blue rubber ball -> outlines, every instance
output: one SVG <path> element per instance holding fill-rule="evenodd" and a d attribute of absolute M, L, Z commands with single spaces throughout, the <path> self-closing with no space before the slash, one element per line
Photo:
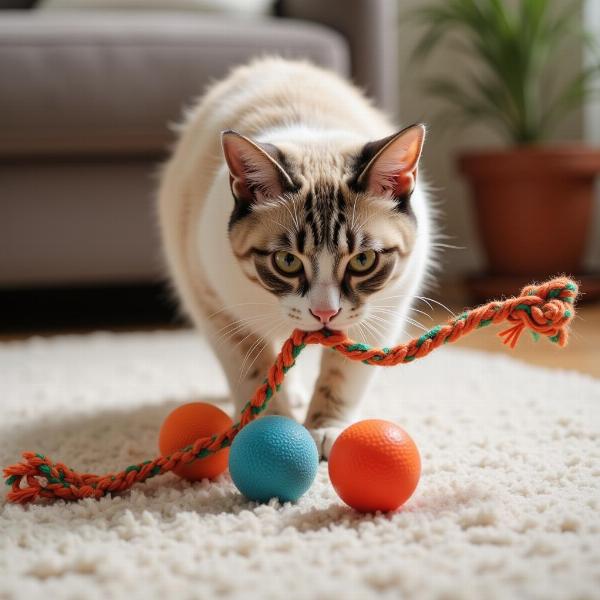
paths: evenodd
<path fill-rule="evenodd" d="M 274 497 L 282 502 L 298 500 L 310 487 L 316 476 L 319 460 L 317 447 L 308 430 L 290 418 L 278 416 L 265 416 L 250 423 L 239 432 L 231 445 L 229 457 L 229 469 L 232 480 L 241 493 L 250 500 L 265 502 Z"/>

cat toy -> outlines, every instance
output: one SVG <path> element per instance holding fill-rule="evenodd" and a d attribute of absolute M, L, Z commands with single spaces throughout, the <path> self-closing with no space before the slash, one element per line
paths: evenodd
<path fill-rule="evenodd" d="M 377 348 L 351 340 L 342 333 L 325 329 L 313 332 L 295 330 L 284 343 L 266 378 L 242 410 L 239 421 L 221 433 L 202 437 L 175 452 L 129 466 L 122 471 L 99 475 L 78 472 L 39 453 L 24 452 L 23 461 L 3 469 L 6 482 L 11 488 L 7 495 L 8 501 L 25 504 L 39 498 L 48 499 L 77 500 L 83 498 L 100 498 L 108 494 L 122 492 L 138 483 L 173 470 L 178 466 L 202 459 L 230 447 L 237 434 L 264 411 L 306 345 L 319 344 L 338 352 L 350 360 L 377 366 L 391 366 L 408 363 L 427 355 L 444 344 L 454 342 L 476 329 L 507 321 L 512 325 L 500 333 L 504 343 L 514 348 L 522 332 L 528 328 L 536 340 L 542 335 L 561 347 L 567 344 L 569 326 L 575 315 L 574 305 L 578 292 L 577 284 L 565 277 L 558 277 L 542 284 L 526 286 L 517 297 L 494 301 L 464 312 L 441 325 L 436 326 L 419 337 L 390 348 Z"/>
<path fill-rule="evenodd" d="M 379 419 L 367 419 L 355 423 L 343 430 L 332 446 L 328 461 L 328 471 L 331 482 L 339 497 L 347 504 L 359 512 L 387 512 L 395 510 L 409 499 L 417 487 L 421 472 L 421 459 L 417 446 L 407 432 L 395 423 Z"/>
<path fill-rule="evenodd" d="M 247 499 L 259 502 L 266 502 L 276 497 L 281 502 L 295 502 L 310 488 L 317 474 L 319 459 L 319 454 L 315 442 L 307 429 L 291 418 L 275 415 L 269 415 L 252 422 L 237 435 L 231 446 L 229 460 L 229 473 L 234 484 Z"/>

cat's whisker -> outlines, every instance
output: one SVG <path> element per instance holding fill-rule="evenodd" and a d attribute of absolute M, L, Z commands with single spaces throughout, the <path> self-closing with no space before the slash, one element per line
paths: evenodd
<path fill-rule="evenodd" d="M 250 328 L 250 333 L 240 340 L 235 346 L 236 347 L 244 341 L 247 337 L 253 333 L 253 327 L 268 319 L 274 318 L 273 315 L 262 315 L 251 320 L 246 320 L 242 323 L 225 332 L 215 340 L 215 343 L 220 344 L 231 339 L 235 335 L 247 327 Z"/>
<path fill-rule="evenodd" d="M 364 228 L 371 220 L 373 218 L 379 214 L 382 214 L 383 210 L 377 210 L 372 213 L 367 212 L 367 216 L 366 218 L 359 226 L 355 228 L 357 233 L 363 230 Z"/>
<path fill-rule="evenodd" d="M 431 246 L 433 247 L 437 247 L 451 249 L 461 250 L 465 250 L 468 248 L 464 246 L 457 246 L 448 244 L 440 243 L 432 243 Z"/>
<path fill-rule="evenodd" d="M 446 310 L 451 316 L 455 318 L 457 316 L 449 307 L 442 303 L 434 299 L 428 297 L 420 296 L 414 296 L 417 298 L 425 302 L 430 301 L 428 302 L 432 302 L 437 305 Z"/>
<path fill-rule="evenodd" d="M 288 204 L 291 206 L 293 213 L 294 220 L 296 225 L 297 229 L 300 229 L 299 223 L 300 223 L 298 216 L 297 209 L 297 198 L 293 196 L 292 196 L 288 198 Z"/>
<path fill-rule="evenodd" d="M 407 322 L 412 325 L 423 331 L 429 331 L 429 328 L 428 328 L 416 320 L 406 316 L 405 318 L 406 322 Z"/>
<path fill-rule="evenodd" d="M 244 306 L 256 305 L 257 306 L 273 306 L 273 303 L 261 302 L 243 302 L 245 303 L 240 303 L 227 306 L 207 315 L 207 318 L 212 318 L 221 312 Z"/>
<path fill-rule="evenodd" d="M 298 222 L 297 215 L 292 214 L 292 211 L 289 206 L 290 202 L 282 197 L 282 203 L 288 212 L 296 229 L 297 233 L 300 229 L 299 220 Z"/>
<path fill-rule="evenodd" d="M 386 300 L 401 299 L 412 298 L 412 299 L 416 298 L 415 296 L 411 296 L 407 294 L 394 294 L 396 295 L 392 295 L 378 298 L 378 300 Z"/>
<path fill-rule="evenodd" d="M 385 316 L 391 319 L 392 318 L 396 318 L 397 316 L 395 312 L 387 310 L 380 310 L 372 309 L 369 314 L 370 315 L 368 316 L 373 315 Z"/>
<path fill-rule="evenodd" d="M 242 374 L 249 357 L 254 351 L 262 342 L 263 346 L 263 350 L 266 343 L 265 337 L 257 334 L 258 336 L 256 340 L 252 343 L 250 347 L 246 352 L 243 360 L 239 370 L 238 383 L 242 382 L 243 376 Z"/>
<path fill-rule="evenodd" d="M 414 307 L 409 307 L 409 310 L 411 310 L 419 313 L 422 314 L 428 318 L 433 321 L 434 319 L 432 315 L 422 310 L 418 309 Z"/>
<path fill-rule="evenodd" d="M 254 358 L 250 363 L 245 370 L 241 375 L 241 379 L 244 379 L 251 370 L 252 366 L 254 365 L 256 361 L 268 345 L 267 336 L 271 335 L 279 327 L 283 324 L 283 320 L 281 320 L 267 333 L 263 339 L 263 343 L 260 349 L 256 354 Z"/>
<path fill-rule="evenodd" d="M 248 317 L 242 318 L 228 323 L 215 332 L 215 334 L 219 334 L 230 328 L 240 324 L 242 325 L 248 324 L 256 320 L 262 319 L 268 317 L 273 316 L 273 313 L 262 313 L 259 315 L 255 315 Z"/>
<path fill-rule="evenodd" d="M 362 323 L 369 328 L 372 334 L 374 339 L 374 343 L 378 343 L 378 339 L 379 340 L 383 339 L 384 335 L 385 335 L 381 328 L 374 322 L 371 322 L 370 318 L 368 318 Z M 390 323 L 386 323 L 386 325 Z M 373 315 L 370 316 L 373 317 Z"/>
<path fill-rule="evenodd" d="M 406 321 L 416 327 L 425 332 L 429 331 L 429 328 L 428 328 L 416 320 L 409 317 L 405 317 Z"/>
<path fill-rule="evenodd" d="M 424 299 L 421 299 L 422 303 L 423 301 L 433 312 L 434 308 L 433 305 L 428 301 Z M 421 298 L 416 298 L 419 299 Z"/>
<path fill-rule="evenodd" d="M 369 334 L 373 336 L 373 340 L 376 341 L 380 336 L 381 335 L 377 330 L 374 325 L 370 322 L 368 318 L 362 322 L 362 324 L 366 329 L 369 333 Z"/>
<path fill-rule="evenodd" d="M 416 327 L 417 327 L 424 331 L 430 330 L 421 323 L 414 319 L 408 316 L 404 316 L 405 320 Z M 390 310 L 384 309 L 380 307 L 371 307 L 370 310 L 374 312 L 379 312 L 392 315 L 397 317 L 397 312 Z"/>
<path fill-rule="evenodd" d="M 355 195 L 353 206 L 352 215 L 351 226 L 351 230 L 353 230 L 355 225 L 355 219 L 356 205 L 358 197 L 358 195 Z"/>
<path fill-rule="evenodd" d="M 357 327 L 360 335 L 361 336 L 364 343 L 367 344 L 367 340 L 364 332 L 362 323 L 361 322 L 357 322 L 353 327 Z"/>
<path fill-rule="evenodd" d="M 422 301 L 426 304 L 433 310 L 433 306 L 429 303 L 434 303 L 447 311 L 454 319 L 457 315 L 448 307 L 444 304 L 434 299 L 428 297 L 415 295 L 411 298 L 417 299 Z M 405 294 L 396 295 L 388 296 L 380 298 L 382 300 L 388 300 L 400 298 L 406 298 L 411 297 Z"/>
<path fill-rule="evenodd" d="M 259 337 L 252 345 L 246 353 L 243 360 L 242 364 L 239 370 L 238 380 L 238 384 L 241 383 L 244 378 L 244 367 L 252 353 L 261 346 L 260 350 L 257 355 L 259 355 L 264 349 L 268 343 L 263 337 Z"/>
<path fill-rule="evenodd" d="M 254 334 L 254 328 L 262 324 L 266 319 L 260 321 L 256 321 L 251 324 L 239 326 L 234 330 L 232 330 L 223 335 L 216 343 L 220 345 L 226 343 L 231 343 L 232 339 L 236 336 L 244 336 L 236 342 L 233 348 L 236 348 L 240 345 L 249 337 Z"/>
<path fill-rule="evenodd" d="M 401 295 L 403 296 L 394 296 L 388 297 L 388 299 L 399 298 L 410 298 L 413 300 L 419 300 L 425 303 L 432 311 L 435 310 L 433 305 L 430 302 L 423 298 L 415 296 Z"/>
<path fill-rule="evenodd" d="M 367 212 L 367 217 L 357 226 L 354 229 L 356 233 L 360 233 L 375 215 L 376 213 L 371 214 Z"/>
<path fill-rule="evenodd" d="M 296 232 L 300 230 L 299 223 L 292 212 L 289 206 L 290 203 L 288 199 L 287 199 L 282 196 L 278 196 L 278 197 L 270 201 L 270 204 L 276 206 L 280 206 L 286 209 L 290 216 L 293 226 L 296 230 Z M 293 233 L 286 227 L 282 224 L 278 223 L 280 226 L 285 228 L 288 232 L 293 238 Z M 277 223 L 273 218 L 272 220 Z"/>
<path fill-rule="evenodd" d="M 290 236 L 293 240 L 294 235 L 292 231 L 286 226 L 275 219 L 271 218 L 270 217 L 270 221 L 278 225 L 286 231 Z"/>
<path fill-rule="evenodd" d="M 259 336 L 246 353 L 240 369 L 240 375 L 238 381 L 242 381 L 250 370 L 252 366 L 268 344 L 268 336 L 281 326 L 283 319 L 281 318 L 264 334 Z M 257 350 L 262 342 L 262 346 L 248 367 L 245 369 L 246 364 L 253 352 Z"/>
<path fill-rule="evenodd" d="M 380 315 L 372 314 L 367 317 L 366 321 L 373 321 L 372 325 L 377 325 L 377 329 L 380 331 L 380 335 L 385 337 L 386 333 L 386 329 L 384 328 L 388 328 L 393 324 L 393 320 L 389 318 L 383 317 Z"/>
<path fill-rule="evenodd" d="M 244 317 L 229 322 L 224 326 L 217 331 L 221 331 L 232 325 L 233 325 L 257 318 L 262 317 L 268 314 L 275 314 L 270 312 L 268 313 L 261 312 L 260 314 L 254 315 L 249 315 L 248 317 Z"/>
<path fill-rule="evenodd" d="M 370 307 L 371 309 L 380 308 L 385 308 L 392 309 L 396 308 L 397 309 L 393 312 L 398 316 L 399 312 L 398 308 L 394 305 L 374 305 Z M 422 314 L 428 318 L 432 320 L 433 320 L 433 316 L 426 312 L 421 310 L 414 307 L 408 307 L 408 310 L 411 310 Z"/>
<path fill-rule="evenodd" d="M 352 230 L 356 233 L 361 233 L 364 227 L 369 221 L 372 218 L 373 214 L 367 209 L 367 211 L 365 219 L 361 222 L 357 224 L 355 223 L 352 228 Z"/>
<path fill-rule="evenodd" d="M 233 349 L 237 348 L 248 339 L 248 338 L 254 334 L 254 331 L 251 330 L 239 340 L 233 347 Z M 221 340 L 221 343 L 225 342 L 227 340 Z M 233 333 L 231 337 L 234 335 Z"/>
<path fill-rule="evenodd" d="M 411 337 L 411 335 L 405 328 L 401 327 L 399 331 L 401 333 L 407 337 Z M 394 324 L 394 321 L 390 320 L 390 321 L 383 319 L 381 320 L 384 320 L 388 328 L 389 328 L 389 326 Z M 384 330 L 383 334 L 383 338 L 385 338 L 387 334 L 387 330 Z M 376 318 L 375 315 L 369 315 L 369 317 L 367 317 L 367 320 L 371 318 Z"/>
<path fill-rule="evenodd" d="M 234 348 L 236 348 L 243 344 L 246 339 L 253 335 L 258 335 L 253 329 L 249 329 L 251 330 L 240 340 L 235 344 Z M 257 322 L 255 325 L 259 325 Z"/>

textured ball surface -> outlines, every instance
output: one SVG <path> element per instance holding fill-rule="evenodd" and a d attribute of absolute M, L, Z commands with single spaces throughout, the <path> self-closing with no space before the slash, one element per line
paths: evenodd
<path fill-rule="evenodd" d="M 419 452 L 413 440 L 403 429 L 394 423 L 376 419 L 359 421 L 345 429 L 336 440 L 331 450 L 328 463 L 329 476 L 336 491 L 344 502 L 361 512 L 388 511 L 394 510 L 407 501 L 416 488 L 420 477 L 421 465 Z"/>
<path fill-rule="evenodd" d="M 229 468 L 232 480 L 241 493 L 249 499 L 261 502 L 265 502 L 274 497 L 283 502 L 297 500 L 309 489 L 315 478 L 318 469 L 319 457 L 316 445 L 308 430 L 290 418 L 278 416 L 265 416 L 254 421 L 247 425 L 237 434 L 230 449 Z"/>
<path fill-rule="evenodd" d="M 232 420 L 226 413 L 217 407 L 207 403 L 193 402 L 181 406 L 172 411 L 162 424 L 159 435 L 159 450 L 162 455 L 168 455 L 174 452 L 194 443 L 197 439 L 222 433 L 232 425 Z M 185 464 L 180 464 L 173 469 L 174 474 L 191 481 L 196 481 L 206 478 L 213 479 L 226 470 L 228 462 L 229 449 L 224 449 L 213 455 Z"/>

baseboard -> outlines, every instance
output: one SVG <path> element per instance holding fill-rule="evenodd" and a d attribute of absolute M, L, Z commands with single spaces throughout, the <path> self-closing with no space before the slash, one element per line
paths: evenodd
<path fill-rule="evenodd" d="M 23 333 L 57 331 L 62 330 L 132 328 L 161 325 L 166 326 L 174 326 L 182 323 L 169 291 L 165 285 L 152 283 L 75 287 L 38 288 L 16 289 L 0 289 L 0 333 Z"/>

